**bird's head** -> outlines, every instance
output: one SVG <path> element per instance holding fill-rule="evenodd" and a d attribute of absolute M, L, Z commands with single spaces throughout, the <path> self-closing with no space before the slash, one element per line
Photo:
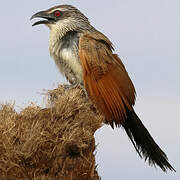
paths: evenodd
<path fill-rule="evenodd" d="M 43 20 L 38 21 L 33 24 L 32 26 L 43 24 L 47 25 L 50 29 L 61 29 L 62 31 L 69 30 L 75 30 L 80 31 L 84 29 L 85 30 L 91 27 L 87 17 L 83 14 L 76 8 L 70 5 L 59 5 L 61 6 L 56 6 L 44 11 L 40 11 L 40 12 L 34 14 L 31 18 L 31 19 L 38 18 L 43 18 Z"/>

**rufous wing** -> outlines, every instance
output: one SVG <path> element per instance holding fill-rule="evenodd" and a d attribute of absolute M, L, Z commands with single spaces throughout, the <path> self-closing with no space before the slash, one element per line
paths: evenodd
<path fill-rule="evenodd" d="M 106 116 L 107 123 L 109 123 L 113 128 L 115 123 L 116 126 L 120 126 L 126 117 L 126 109 L 133 110 L 132 106 L 134 105 L 135 101 L 135 90 L 131 80 L 129 77 L 127 72 L 123 64 L 118 55 L 112 53 L 113 48 L 112 44 L 106 36 L 99 32 L 90 32 L 84 34 L 80 37 L 79 44 L 79 53 L 80 59 L 83 69 L 83 75 L 84 85 L 90 97 L 96 104 Z"/>

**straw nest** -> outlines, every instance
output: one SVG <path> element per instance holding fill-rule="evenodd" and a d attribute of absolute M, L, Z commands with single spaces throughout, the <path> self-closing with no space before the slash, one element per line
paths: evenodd
<path fill-rule="evenodd" d="M 1 105 L 0 110 L 0 179 L 5 180 L 24 180 L 28 179 L 35 180 L 96 180 L 100 179 L 97 173 L 96 169 L 94 153 L 95 149 L 95 145 L 94 134 L 97 129 L 101 127 L 104 118 L 85 96 L 83 90 L 77 88 L 73 89 L 65 90 L 63 86 L 59 86 L 57 89 L 49 91 L 47 95 L 48 102 L 45 109 L 35 105 L 31 105 L 18 112 L 15 111 L 13 105 Z"/>

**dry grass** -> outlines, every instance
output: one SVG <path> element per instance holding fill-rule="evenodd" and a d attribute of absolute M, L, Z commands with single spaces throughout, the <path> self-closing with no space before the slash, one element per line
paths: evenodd
<path fill-rule="evenodd" d="M 100 180 L 96 170 L 94 153 L 95 147 L 94 133 L 101 125 L 104 120 L 98 111 L 94 108 L 89 100 L 87 100 L 82 90 L 78 89 L 64 90 L 63 85 L 58 88 L 48 92 L 50 101 L 46 109 L 33 105 L 30 106 L 17 113 L 11 105 L 1 105 L 0 110 L 0 179 L 5 180 L 30 180 L 60 180 Z"/>

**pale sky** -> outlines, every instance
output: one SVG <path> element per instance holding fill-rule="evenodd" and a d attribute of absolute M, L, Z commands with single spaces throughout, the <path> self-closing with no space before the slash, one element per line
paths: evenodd
<path fill-rule="evenodd" d="M 23 107 L 32 101 L 43 104 L 43 99 L 40 93 L 45 89 L 51 89 L 57 87 L 58 82 L 66 82 L 59 73 L 54 63 L 49 54 L 48 47 L 49 31 L 46 26 L 31 27 L 30 16 L 40 10 L 43 10 L 55 5 L 62 4 L 70 4 L 75 6 L 88 16 L 90 21 L 97 29 L 105 34 L 113 43 L 116 51 L 123 61 L 130 76 L 134 83 L 137 93 L 137 99 L 135 109 L 137 113 L 152 135 L 157 142 L 167 154 L 171 163 L 177 171 L 177 173 L 164 173 L 158 168 L 149 167 L 148 164 L 139 158 L 122 128 L 113 130 L 109 127 L 105 126 L 96 133 L 96 141 L 98 146 L 96 155 L 99 173 L 103 180 L 133 179 L 160 180 L 180 180 L 180 175 L 179 171 L 180 167 L 180 134 L 179 130 L 180 122 L 180 79 L 180 1 L 176 0 L 113 0 L 86 1 L 82 0 L 71 1 L 69 0 L 54 1 L 46 0 L 33 0 L 29 1 L 19 0 L 17 1 L 7 0 L 1 2 L 0 11 L 1 22 L 0 37 L 0 102 L 16 101 L 16 108 Z"/>

